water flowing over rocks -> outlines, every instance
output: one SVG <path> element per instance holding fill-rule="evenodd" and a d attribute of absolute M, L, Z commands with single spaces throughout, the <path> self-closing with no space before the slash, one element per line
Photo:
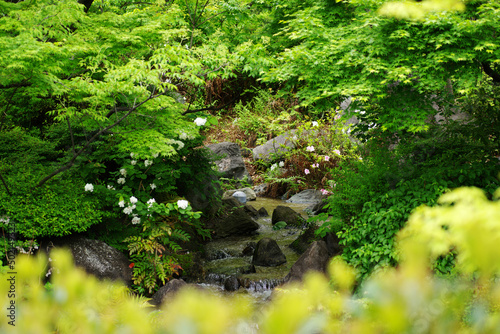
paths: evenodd
<path fill-rule="evenodd" d="M 286 257 L 281 250 L 279 246 L 275 240 L 268 238 L 262 238 L 257 244 L 253 255 L 252 264 L 259 266 L 265 266 L 267 267 L 278 266 L 287 262 Z"/>

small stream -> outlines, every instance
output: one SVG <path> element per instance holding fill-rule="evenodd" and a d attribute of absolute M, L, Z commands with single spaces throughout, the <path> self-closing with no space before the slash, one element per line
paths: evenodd
<path fill-rule="evenodd" d="M 240 284 L 239 293 L 248 293 L 258 299 L 265 299 L 270 295 L 273 288 L 280 285 L 292 266 L 300 256 L 288 247 L 301 233 L 302 229 L 296 228 L 287 228 L 279 230 L 273 230 L 271 221 L 272 213 L 276 206 L 281 205 L 288 206 L 306 218 L 308 217 L 304 210 L 309 204 L 287 203 L 281 200 L 265 198 L 257 198 L 257 200 L 246 202 L 258 210 L 263 206 L 267 211 L 270 217 L 263 217 L 256 220 L 260 226 L 256 235 L 246 236 L 230 237 L 209 242 L 206 246 L 206 258 L 205 269 L 207 273 L 206 281 L 204 285 L 214 290 L 223 291 L 226 280 L 231 277 L 234 281 L 236 276 Z M 264 237 L 275 239 L 288 260 L 285 264 L 275 267 L 267 267 L 255 266 L 255 272 L 252 272 L 252 252 L 244 253 L 246 247 L 252 242 L 256 243 Z"/>

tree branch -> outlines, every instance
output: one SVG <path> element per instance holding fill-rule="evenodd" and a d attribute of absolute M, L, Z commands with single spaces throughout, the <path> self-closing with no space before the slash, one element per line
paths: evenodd
<path fill-rule="evenodd" d="M 40 187 L 49 180 L 55 176 L 67 170 L 72 167 L 77 157 L 81 155 L 90 145 L 93 142 L 101 135 L 106 132 L 110 129 L 116 126 L 120 123 L 126 118 L 134 111 L 141 106 L 150 100 L 156 98 L 162 94 L 156 95 L 151 95 L 146 99 L 140 103 L 131 107 L 129 111 L 121 117 L 114 123 L 102 129 L 92 136 L 87 142 L 85 146 L 81 148 L 78 152 L 74 154 L 72 158 L 63 166 L 53 172 L 41 180 L 35 187 L 36 188 Z"/>
<path fill-rule="evenodd" d="M 1 173 L 0 174 L 0 178 L 2 182 L 6 189 L 7 194 L 10 196 L 12 196 L 11 192 L 10 191 L 6 182 Z"/>
<path fill-rule="evenodd" d="M 496 84 L 500 84 L 500 73 L 499 73 L 495 71 L 491 68 L 490 63 L 486 62 L 482 62 L 481 64 L 484 72 L 494 80 L 492 81 Z"/>

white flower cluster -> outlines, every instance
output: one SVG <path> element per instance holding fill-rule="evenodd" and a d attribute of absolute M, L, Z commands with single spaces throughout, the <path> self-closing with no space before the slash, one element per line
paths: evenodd
<path fill-rule="evenodd" d="M 85 191 L 93 192 L 94 188 L 94 186 L 92 184 L 88 183 L 87 183 L 84 188 Z"/>
<path fill-rule="evenodd" d="M 156 203 L 155 199 L 153 198 L 152 198 L 147 201 L 148 207 L 149 208 L 151 208 L 152 207 L 154 203 Z"/>
<path fill-rule="evenodd" d="M 199 117 L 195 119 L 194 122 L 197 126 L 202 126 L 206 124 L 207 120 L 206 118 L 201 118 Z"/>
<path fill-rule="evenodd" d="M 144 162 L 146 168 L 147 167 L 153 164 L 153 161 L 149 160 L 145 160 Z"/>
<path fill-rule="evenodd" d="M 139 224 L 141 220 L 139 217 L 135 216 L 132 218 L 132 224 Z"/>
<path fill-rule="evenodd" d="M 153 191 L 155 188 L 157 188 L 156 184 L 152 183 L 151 182 L 150 187 Z"/>
<path fill-rule="evenodd" d="M 187 200 L 178 200 L 177 202 L 177 206 L 181 209 L 186 209 L 188 207 L 189 203 Z"/>
<path fill-rule="evenodd" d="M 116 190 L 114 186 L 110 185 L 107 185 L 107 189 L 112 190 Z"/>
<path fill-rule="evenodd" d="M 10 221 L 10 217 L 8 217 L 4 216 L 0 218 L 0 223 L 4 223 L 4 224 L 8 225 Z"/>
<path fill-rule="evenodd" d="M 132 165 L 136 165 L 137 161 L 135 160 L 131 160 L 130 164 Z"/>

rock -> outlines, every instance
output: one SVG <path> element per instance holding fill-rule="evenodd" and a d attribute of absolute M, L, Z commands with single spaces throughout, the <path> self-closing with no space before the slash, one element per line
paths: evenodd
<path fill-rule="evenodd" d="M 180 279 L 171 279 L 153 295 L 149 303 L 155 305 L 159 305 L 163 304 L 166 300 L 170 299 L 182 288 L 188 285 L 187 283 Z"/>
<path fill-rule="evenodd" d="M 300 254 L 304 253 L 311 244 L 317 239 L 314 232 L 316 231 L 317 227 L 318 226 L 310 225 L 306 230 L 302 232 L 298 238 L 289 245 L 289 247 L 299 254 Z"/>
<path fill-rule="evenodd" d="M 240 191 L 237 191 L 232 194 L 232 197 L 236 198 L 240 203 L 245 204 L 247 201 L 247 196 L 244 192 Z"/>
<path fill-rule="evenodd" d="M 302 190 L 301 192 L 290 197 L 286 202 L 290 203 L 305 204 L 316 204 L 321 202 L 325 197 L 319 190 L 312 189 Z"/>
<path fill-rule="evenodd" d="M 258 211 L 259 216 L 262 217 L 268 217 L 269 215 L 267 211 L 264 207 L 261 207 Z"/>
<path fill-rule="evenodd" d="M 322 200 L 316 203 L 317 204 L 312 204 L 305 209 L 305 211 L 309 211 L 314 215 L 318 215 L 318 214 L 327 212 L 327 209 L 324 209 L 324 207 L 327 203 L 326 199 L 322 199 Z"/>
<path fill-rule="evenodd" d="M 205 146 L 212 151 L 212 155 L 214 162 L 217 166 L 222 177 L 237 180 L 243 180 L 251 184 L 252 184 L 252 180 L 247 170 L 243 160 L 239 146 L 236 143 L 224 142 L 210 145 Z"/>
<path fill-rule="evenodd" d="M 129 266 L 130 262 L 125 255 L 116 249 L 99 240 L 94 240 L 78 237 L 66 240 L 62 246 L 69 248 L 74 258 L 75 265 L 84 269 L 87 273 L 95 276 L 100 279 L 120 280 L 129 286 L 132 282 L 132 270 Z"/>
<path fill-rule="evenodd" d="M 268 238 L 262 238 L 257 244 L 253 255 L 252 264 L 259 266 L 264 266 L 269 267 L 278 266 L 287 262 L 286 257 L 281 250 L 279 246 L 275 240 Z"/>
<path fill-rule="evenodd" d="M 254 161 L 261 160 L 268 162 L 275 160 L 283 156 L 285 152 L 289 151 L 295 148 L 295 143 L 298 139 L 296 138 L 296 134 L 297 130 L 291 130 L 266 142 L 265 144 L 258 146 L 253 149 L 253 157 Z"/>
<path fill-rule="evenodd" d="M 342 253 L 342 247 L 339 242 L 341 242 L 336 234 L 337 233 L 331 233 L 331 232 L 326 234 L 326 235 L 323 239 L 326 243 L 328 251 L 329 256 L 332 257 L 336 255 L 338 255 Z"/>
<path fill-rule="evenodd" d="M 233 276 L 229 276 L 224 282 L 224 289 L 227 291 L 236 291 L 239 289 L 240 285 L 239 281 L 238 281 L 237 277 Z"/>
<path fill-rule="evenodd" d="M 256 243 L 254 242 L 249 242 L 245 247 L 242 252 L 242 256 L 252 256 L 256 247 Z"/>
<path fill-rule="evenodd" d="M 254 192 L 256 195 L 257 196 L 263 196 L 267 193 L 269 186 L 269 184 L 267 183 L 263 183 L 253 187 Z"/>
<path fill-rule="evenodd" d="M 301 256 L 297 261 L 291 268 L 290 272 L 285 278 L 285 283 L 296 281 L 301 281 L 306 272 L 314 270 L 322 273 L 326 273 L 326 270 L 329 259 L 329 257 L 326 243 L 322 240 L 313 242 L 305 252 Z"/>
<path fill-rule="evenodd" d="M 286 222 L 288 226 L 293 226 L 300 227 L 305 224 L 305 219 L 299 214 L 292 209 L 288 207 L 284 206 L 277 206 L 273 212 L 272 217 L 272 223 L 274 226 L 277 222 L 282 221 Z"/>
<path fill-rule="evenodd" d="M 234 193 L 240 191 L 246 194 L 247 201 L 252 201 L 256 200 L 256 194 L 254 190 L 250 188 L 246 187 L 244 188 L 242 188 L 233 190 L 229 190 L 225 191 L 223 195 L 223 199 L 229 198 L 229 197 L 233 196 Z"/>
<path fill-rule="evenodd" d="M 252 206 L 247 204 L 243 204 L 233 197 L 228 197 L 230 198 L 223 199 L 223 203 L 226 208 L 230 209 L 239 208 L 243 208 L 246 213 L 250 215 L 251 218 L 257 219 L 259 218 L 259 214 L 257 210 Z"/>
<path fill-rule="evenodd" d="M 250 235 L 259 229 L 259 224 L 252 219 L 250 215 L 246 212 L 244 208 L 235 208 L 233 212 L 223 219 L 217 223 L 215 227 L 215 231 L 216 237 L 220 238 L 235 235 Z"/>

